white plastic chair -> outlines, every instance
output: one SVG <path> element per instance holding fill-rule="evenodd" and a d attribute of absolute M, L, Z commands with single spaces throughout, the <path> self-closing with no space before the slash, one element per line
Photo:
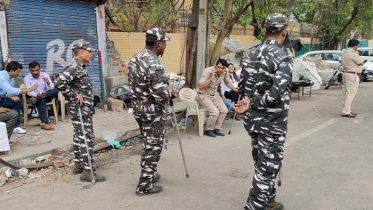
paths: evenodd
<path fill-rule="evenodd" d="M 25 92 L 24 94 L 22 94 L 23 105 L 24 121 L 24 126 L 27 127 L 28 119 L 28 111 L 29 107 L 37 107 L 33 105 L 28 103 Z M 56 124 L 58 124 L 58 113 L 55 100 L 54 97 L 51 101 L 46 103 L 46 106 L 52 106 L 55 120 Z M 20 89 L 22 89 L 24 88 L 24 84 L 23 83 L 20 87 Z M 48 109 L 47 111 L 47 117 L 48 115 Z"/>
<path fill-rule="evenodd" d="M 199 105 L 196 99 L 198 93 L 194 90 L 189 88 L 182 88 L 179 92 L 179 98 L 187 103 L 187 107 L 185 123 L 185 127 L 186 127 L 188 120 L 188 116 L 195 115 L 197 116 L 198 127 L 199 131 L 199 136 L 203 136 L 204 128 L 204 118 L 205 120 L 207 110 L 203 109 L 204 108 L 199 108 Z"/>

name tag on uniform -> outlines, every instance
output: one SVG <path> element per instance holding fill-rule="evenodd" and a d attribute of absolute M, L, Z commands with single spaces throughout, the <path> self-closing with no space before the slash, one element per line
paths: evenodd
<path fill-rule="evenodd" d="M 161 64 L 157 63 L 156 66 L 156 70 L 163 70 L 163 66 Z"/>

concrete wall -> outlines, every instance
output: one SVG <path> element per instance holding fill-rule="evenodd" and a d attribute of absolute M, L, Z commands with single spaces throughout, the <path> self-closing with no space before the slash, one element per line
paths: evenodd
<path fill-rule="evenodd" d="M 167 33 L 166 35 L 172 38 L 172 41 L 167 42 L 167 47 L 164 54 L 160 59 L 162 64 L 164 67 L 166 72 L 180 73 L 180 60 L 182 64 L 181 67 L 181 72 L 184 73 L 185 71 L 185 63 L 184 40 L 184 34 L 180 33 Z M 122 59 L 128 62 L 135 54 L 144 49 L 145 45 L 145 33 L 139 33 L 117 32 L 107 32 L 109 39 L 113 41 L 115 46 L 115 49 L 119 51 Z"/>

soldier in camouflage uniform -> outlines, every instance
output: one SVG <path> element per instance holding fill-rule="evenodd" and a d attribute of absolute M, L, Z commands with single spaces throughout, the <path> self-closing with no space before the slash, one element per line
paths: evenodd
<path fill-rule="evenodd" d="M 129 76 L 128 80 L 132 95 L 132 105 L 134 116 L 139 125 L 143 141 L 143 148 L 141 162 L 141 173 L 138 186 L 136 192 L 138 196 L 162 192 L 163 188 L 152 184 L 159 181 L 161 176 L 157 171 L 157 162 L 159 161 L 163 145 L 165 130 L 166 107 L 170 99 L 169 89 L 173 92 L 171 88 L 168 87 L 164 69 L 160 61 L 158 56 L 162 56 L 166 47 L 166 41 L 172 40 L 165 36 L 165 32 L 157 28 L 152 28 L 146 32 L 146 48 L 134 56 L 128 64 Z"/>
<path fill-rule="evenodd" d="M 92 177 L 88 160 L 88 155 L 91 155 L 92 165 L 94 164 L 93 149 L 95 136 L 93 130 L 93 125 L 92 118 L 94 106 L 92 88 L 92 84 L 88 76 L 87 71 L 85 68 L 85 64 L 89 62 L 92 56 L 91 52 L 95 50 L 91 46 L 90 42 L 81 41 L 73 45 L 74 58 L 72 63 L 67 66 L 62 74 L 57 78 L 56 87 L 62 92 L 66 99 L 66 107 L 74 128 L 73 139 L 73 146 L 75 157 L 75 167 L 73 173 L 76 174 L 81 174 L 80 181 L 92 182 Z M 81 109 L 88 148 L 88 154 L 84 141 L 84 137 L 80 121 L 79 110 L 77 109 Z M 94 174 L 96 182 L 100 182 L 105 181 L 105 177 L 100 175 Z M 92 170 L 96 170 L 94 166 Z"/>
<path fill-rule="evenodd" d="M 252 185 L 245 209 L 254 210 L 279 210 L 283 209 L 283 204 L 275 201 L 276 192 L 275 185 L 275 179 L 282 165 L 284 146 L 287 130 L 287 119 L 289 111 L 291 76 L 293 61 L 287 54 L 285 49 L 282 44 L 286 37 L 287 19 L 283 14 L 275 13 L 268 16 L 264 25 L 266 40 L 259 48 L 251 52 L 248 56 L 244 58 L 241 76 L 242 80 L 240 89 L 245 98 L 236 105 L 236 111 L 240 113 L 245 113 L 244 118 L 244 125 L 252 140 L 252 155 L 255 162 L 255 176 L 254 174 Z"/>

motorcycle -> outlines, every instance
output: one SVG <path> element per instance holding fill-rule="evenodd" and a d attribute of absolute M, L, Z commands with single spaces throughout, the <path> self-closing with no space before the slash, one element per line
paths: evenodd
<path fill-rule="evenodd" d="M 329 89 L 329 87 L 335 83 L 337 80 L 341 85 L 343 81 L 342 82 L 343 70 L 342 66 L 341 64 L 338 68 L 333 74 L 325 88 L 325 90 Z"/>
<path fill-rule="evenodd" d="M 328 82 L 328 83 L 325 88 L 325 89 L 329 89 L 329 87 L 335 83 L 337 81 L 341 84 L 343 84 L 343 78 L 342 80 L 343 74 L 343 69 L 341 64 L 336 71 L 333 74 L 331 78 Z M 364 65 L 362 68 L 362 71 L 360 75 L 360 83 L 367 80 L 368 78 L 368 74 L 367 69 Z M 366 62 L 365 60 L 364 63 Z"/>

